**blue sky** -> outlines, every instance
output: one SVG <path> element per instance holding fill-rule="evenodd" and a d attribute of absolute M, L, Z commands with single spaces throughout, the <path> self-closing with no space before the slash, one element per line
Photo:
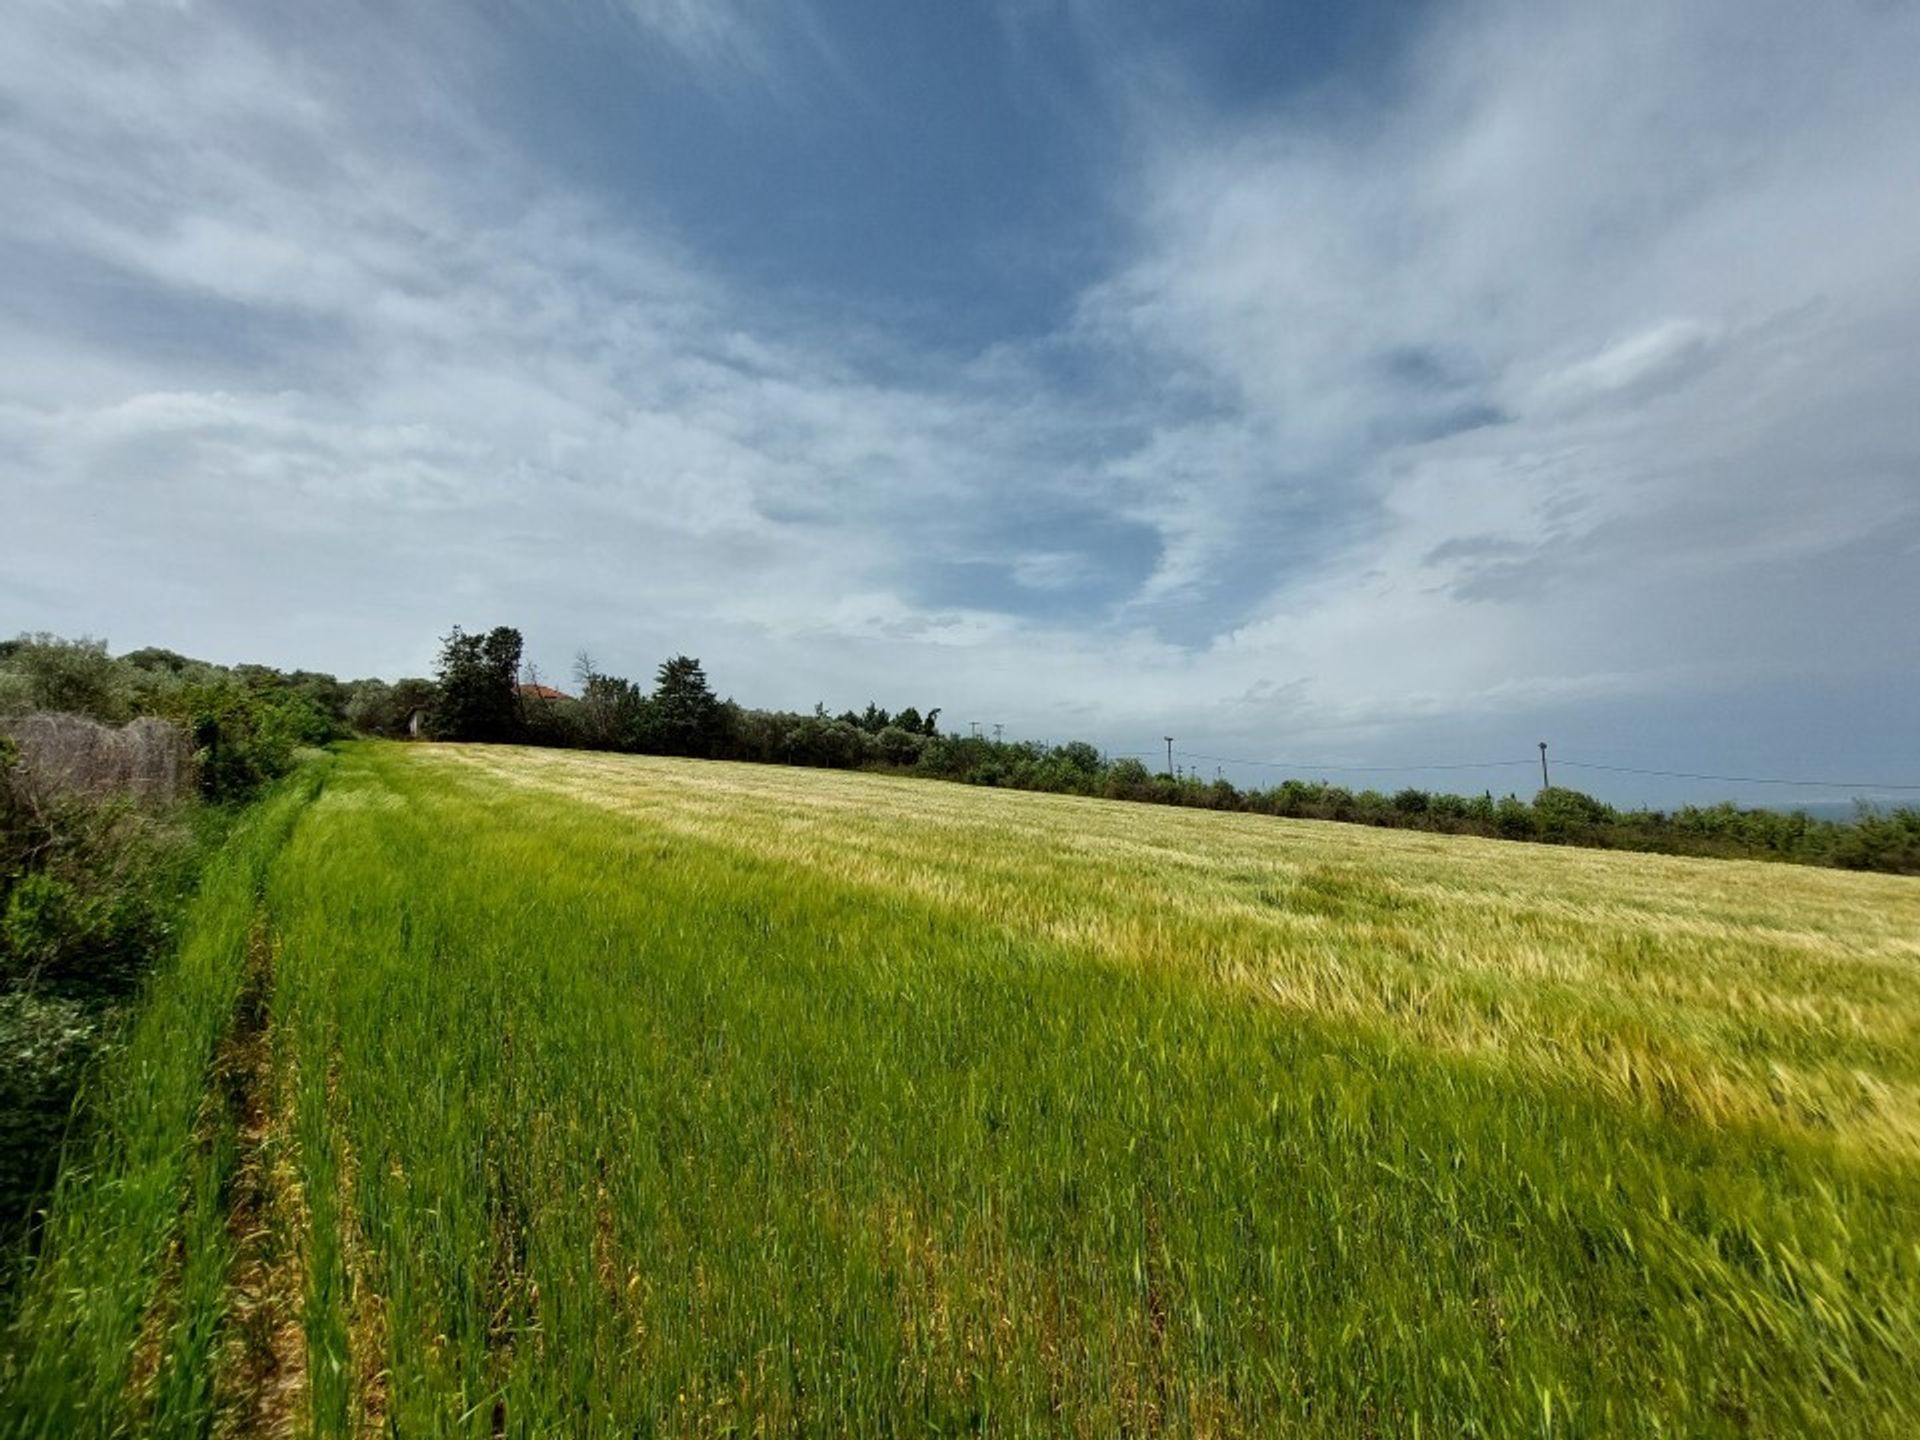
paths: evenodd
<path fill-rule="evenodd" d="M 1920 10 L 1908 3 L 1231 3 L 1139 7 L 1085 0 L 926 5 L 677 0 L 312 5 L 21 1 L 0 13 L 1 624 L 358 674 L 421 672 L 448 624 L 518 623 L 547 673 L 564 674 L 577 647 L 638 676 L 674 650 L 700 654 L 720 687 L 753 704 L 929 704 L 1024 735 L 1144 751 L 1170 730 L 1195 754 L 1363 766 L 1564 756 L 1639 768 L 1920 783 L 1920 85 Z M 1845 797 L 1589 772 L 1579 781 L 1618 800 Z M 1526 785 L 1521 768 L 1354 775 L 1378 784 Z"/>

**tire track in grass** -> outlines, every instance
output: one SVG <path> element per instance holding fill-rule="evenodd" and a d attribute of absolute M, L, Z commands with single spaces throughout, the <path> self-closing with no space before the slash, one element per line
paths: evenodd
<path fill-rule="evenodd" d="M 228 1437 L 234 1440 L 293 1436 L 307 1415 L 308 1373 L 300 1323 L 300 1293 L 307 1220 L 298 1188 L 282 1087 L 276 1079 L 273 1009 L 275 940 L 264 903 L 254 910 L 242 980 L 227 1032 L 218 1048 L 203 1110 L 188 1214 L 172 1251 L 185 1254 L 156 1301 L 156 1332 L 166 1311 L 176 1312 L 165 1329 L 166 1356 L 156 1361 L 150 1383 L 152 1433 Z"/>
<path fill-rule="evenodd" d="M 387 1363 L 389 1337 L 386 1298 L 375 1271 L 376 1260 L 365 1236 L 360 1199 L 362 1176 L 359 1158 L 338 1109 L 334 1111 L 333 1141 L 339 1158 L 339 1205 L 342 1218 L 342 1256 L 345 1270 L 347 1305 L 346 1337 L 351 1379 L 349 1399 L 352 1433 L 361 1437 L 386 1434 L 389 1374 Z"/>
<path fill-rule="evenodd" d="M 126 1041 L 90 1083 L 88 1098 L 100 1120 L 85 1149 L 68 1156 L 51 1202 L 40 1251 L 22 1286 L 20 1306 L 0 1345 L 0 1436 L 39 1440 L 85 1435 L 204 1435 L 234 1433 L 239 1418 L 224 1409 L 223 1360 L 237 1323 L 236 1280 L 245 1276 L 253 1242 L 244 1172 L 253 1157 L 254 1036 L 267 992 L 253 964 L 264 937 L 261 906 L 266 877 L 310 802 L 321 792 L 329 760 L 303 770 L 258 804 L 206 866 L 176 953 L 154 973 Z"/>
<path fill-rule="evenodd" d="M 168 1240 L 152 1296 L 148 1301 L 129 1379 L 130 1405 L 148 1434 L 201 1435 L 216 1429 L 223 1435 L 270 1435 L 291 1433 L 261 1408 L 274 1393 L 272 1321 L 277 1290 L 264 1161 L 270 1122 L 269 1008 L 272 942 L 263 905 L 256 905 L 248 931 L 242 977 L 225 1035 L 219 1040 L 194 1128 L 188 1180 L 179 1221 Z"/>
<path fill-rule="evenodd" d="M 363 1219 L 363 1170 L 348 1129 L 342 1069 L 337 1046 L 309 1031 L 297 1045 L 302 1053 L 328 1057 L 321 1076 L 291 1086 L 297 1153 L 296 1173 L 304 1178 L 304 1288 L 300 1311 L 305 1365 L 313 1377 L 311 1412 L 313 1434 L 327 1436 L 370 1436 L 387 1434 L 390 1394 L 388 1305 L 377 1260 L 365 1234 Z"/>
<path fill-rule="evenodd" d="M 239 1148 L 226 1216 L 232 1257 L 227 1285 L 229 1318 L 214 1364 L 214 1392 L 220 1401 L 217 1434 L 234 1437 L 291 1437 L 307 1408 L 308 1376 L 299 1320 L 305 1217 L 291 1152 L 292 1139 L 275 1060 L 277 1045 L 271 1009 L 276 945 L 262 913 L 250 951 L 248 978 L 219 1067 L 219 1083 Z"/>
<path fill-rule="evenodd" d="M 490 1125 L 485 1132 L 483 1166 L 486 1179 L 486 1212 L 491 1245 L 485 1291 L 489 1309 L 485 1341 L 491 1391 L 490 1415 L 491 1433 L 498 1438 L 509 1434 L 509 1399 L 520 1357 L 521 1335 L 535 1328 L 533 1322 L 538 1306 L 538 1290 L 530 1278 L 528 1247 L 532 1220 L 513 1157 L 498 1128 Z M 502 1055 L 511 1062 L 513 1032 L 509 1029 L 502 1034 Z"/>

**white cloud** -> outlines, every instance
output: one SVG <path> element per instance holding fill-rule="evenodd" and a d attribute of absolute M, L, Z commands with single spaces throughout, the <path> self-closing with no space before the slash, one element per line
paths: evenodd
<path fill-rule="evenodd" d="M 1920 21 L 1909 7 L 1718 3 L 1689 6 L 1469 5 L 1438 14 L 1372 108 L 1223 116 L 1156 94 L 1129 122 L 1146 155 L 1116 196 L 1136 224 L 1125 264 L 1085 291 L 1068 332 L 957 363 L 914 355 L 911 383 L 885 362 L 897 339 L 806 320 L 521 155 L 455 77 L 466 28 L 449 19 L 438 60 L 361 39 L 318 57 L 209 8 L 15 6 L 1 15 L 0 260 L 40 282 L 0 283 L 0 462 L 16 544 L 1 601 L 33 608 L 31 623 L 348 669 L 419 669 L 446 623 L 519 620 L 550 665 L 580 644 L 638 671 L 669 649 L 695 649 L 745 699 L 948 702 L 1047 734 L 1073 724 L 1107 739 L 1168 724 L 1250 744 L 1277 728 L 1363 750 L 1371 727 L 1771 680 L 1884 671 L 1919 657 L 1893 617 L 1915 605 L 1920 417 L 1907 394 L 1920 326 Z M 1106 560 L 1034 533 L 983 557 L 976 520 L 1035 496 L 1153 526 L 1158 562 L 1104 619 L 1065 624 L 915 598 L 929 563 L 995 561 L 1038 598 L 1086 585 Z M 631 1 L 634 17 L 693 65 L 764 71 L 785 24 L 752 7 Z M 1099 378 L 1088 390 L 1049 380 L 1048 353 L 1070 353 Z M 1908 561 L 1871 574 L 1845 557 L 1879 545 Z"/>
<path fill-rule="evenodd" d="M 1920 413 L 1898 402 L 1894 343 L 1920 344 L 1920 261 L 1907 239 L 1920 225 L 1920 13 L 1902 7 L 1486 5 L 1443 11 L 1408 59 L 1406 92 L 1365 115 L 1175 123 L 1140 177 L 1141 256 L 1089 299 L 1084 323 L 1109 343 L 1125 336 L 1220 398 L 1231 418 L 1162 431 L 1135 464 L 1153 472 L 1226 449 L 1231 480 L 1189 486 L 1168 502 L 1169 559 L 1149 589 L 1185 585 L 1230 562 L 1261 502 L 1249 474 L 1294 477 L 1331 510 L 1365 499 L 1372 517 L 1356 539 L 1276 583 L 1254 619 L 1214 646 L 1207 670 L 1226 694 L 1258 679 L 1295 680 L 1326 714 L 1472 713 L 1523 695 L 1693 691 L 1762 677 L 1885 673 L 1888 629 L 1852 619 L 1886 582 L 1849 572 L 1844 549 L 1920 526 Z M 1789 571 L 1782 562 L 1825 558 L 1824 572 Z"/>
<path fill-rule="evenodd" d="M 1674 387 L 1689 371 L 1710 360 L 1717 334 L 1715 326 L 1682 317 L 1664 320 L 1610 344 L 1592 356 L 1551 371 L 1538 378 L 1522 400 L 1522 413 L 1534 414 L 1570 411 L 1589 403 L 1627 396 L 1644 401 Z"/>

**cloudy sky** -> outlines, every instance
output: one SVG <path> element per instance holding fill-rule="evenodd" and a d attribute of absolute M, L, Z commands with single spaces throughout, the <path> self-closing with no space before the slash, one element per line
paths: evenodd
<path fill-rule="evenodd" d="M 292 4 L 9 0 L 0 31 L 0 624 L 362 675 L 423 672 L 447 626 L 515 623 L 553 676 L 582 648 L 635 676 L 682 649 L 748 704 L 933 704 L 1019 735 L 1218 756 L 1364 766 L 1530 760 L 1541 737 L 1570 760 L 1718 774 L 1920 783 L 1920 5 L 1894 0 L 1203 3 L 622 0 Z M 1572 770 L 1558 777 L 1616 799 L 1843 797 Z M 1356 783 L 1525 787 L 1528 770 L 1351 772 Z"/>

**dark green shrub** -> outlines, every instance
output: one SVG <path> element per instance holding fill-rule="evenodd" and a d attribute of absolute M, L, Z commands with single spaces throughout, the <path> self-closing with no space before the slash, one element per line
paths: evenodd
<path fill-rule="evenodd" d="M 1532 806 L 1535 831 L 1540 838 L 1561 843 L 1592 838 L 1596 830 L 1609 824 L 1615 817 L 1615 811 L 1590 795 L 1562 787 L 1549 787 L 1538 792 Z"/>
<path fill-rule="evenodd" d="M 1515 839 L 1533 838 L 1535 831 L 1535 822 L 1533 813 L 1527 804 L 1511 794 L 1500 799 L 1495 808 L 1494 822 L 1497 833 L 1504 838 Z"/>
<path fill-rule="evenodd" d="M 340 734 L 329 718 L 304 696 L 278 688 L 251 688 L 230 677 L 220 676 L 179 686 L 167 695 L 168 715 L 186 728 L 195 748 L 195 762 L 201 794 L 220 804 L 248 798 L 262 785 L 291 771 L 302 748 L 323 745 Z"/>
<path fill-rule="evenodd" d="M 0 708 L 79 714 L 110 724 L 122 723 L 131 716 L 128 679 L 120 664 L 110 657 L 105 641 L 84 637 L 71 641 L 43 633 L 22 636 L 11 644 L 5 660 L 5 684 L 0 686 Z"/>
<path fill-rule="evenodd" d="M 24 875 L 11 887 L 0 923 L 0 946 L 5 950 L 7 974 L 18 979 L 60 967 L 61 961 L 78 951 L 85 928 L 82 897 L 70 884 L 46 872 L 36 871 Z"/>
<path fill-rule="evenodd" d="M 1101 792 L 1106 798 L 1131 800 L 1144 798 L 1152 782 L 1152 776 L 1144 763 L 1137 758 L 1127 757 L 1114 762 L 1108 768 L 1100 787 Z"/>
<path fill-rule="evenodd" d="M 114 987 L 136 972 L 165 941 L 173 913 L 190 880 L 198 843 L 188 818 L 143 814 L 125 802 L 91 803 L 63 804 L 42 817 L 31 845 L 33 867 L 15 874 L 0 907 L 0 976 L 14 984 L 30 981 Z"/>
<path fill-rule="evenodd" d="M 1851 826 L 1843 827 L 1831 850 L 1831 862 L 1843 868 L 1911 874 L 1920 874 L 1920 808 L 1905 807 L 1886 813 L 1862 813 Z"/>
<path fill-rule="evenodd" d="M 557 748 L 584 748 L 588 743 L 587 714 L 581 702 L 571 699 L 533 698 L 525 702 L 522 740 L 527 744 Z"/>
<path fill-rule="evenodd" d="M 907 766 L 915 764 L 928 743 L 925 737 L 896 725 L 889 725 L 878 732 L 875 741 L 881 755 L 890 765 Z"/>
<path fill-rule="evenodd" d="M 431 681 L 409 677 L 390 685 L 378 679 L 352 681 L 343 717 L 344 724 L 357 734 L 386 738 L 407 738 L 415 716 L 430 711 L 436 690 Z"/>

